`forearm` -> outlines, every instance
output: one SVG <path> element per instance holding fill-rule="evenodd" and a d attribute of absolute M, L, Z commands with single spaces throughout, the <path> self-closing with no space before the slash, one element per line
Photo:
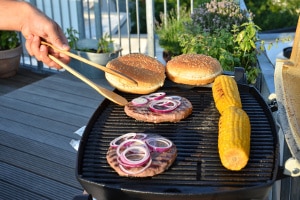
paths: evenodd
<path fill-rule="evenodd" d="M 48 53 L 56 57 L 65 63 L 68 63 L 70 59 L 69 57 L 65 55 L 48 48 L 47 46 L 41 45 L 41 41 L 45 41 L 52 44 L 58 48 L 65 50 L 69 50 L 68 43 L 67 39 L 59 25 L 48 17 L 38 9 L 27 2 L 15 0 L 0 0 L 0 30 L 9 30 L 20 31 L 25 39 L 25 45 L 27 50 L 30 55 L 35 56 L 39 60 L 50 66 L 53 66 L 59 68 L 60 66 L 52 61 L 48 56 Z"/>
<path fill-rule="evenodd" d="M 31 5 L 28 3 L 23 1 L 11 0 L 0 0 L 0 30 L 10 30 L 21 31 L 23 25 L 26 20 L 30 20 L 30 14 L 31 10 L 33 10 Z"/>

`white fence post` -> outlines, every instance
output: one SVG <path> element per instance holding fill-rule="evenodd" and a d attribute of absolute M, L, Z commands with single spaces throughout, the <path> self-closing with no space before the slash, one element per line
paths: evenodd
<path fill-rule="evenodd" d="M 155 42 L 154 25 L 155 27 L 154 18 L 154 1 L 152 0 L 146 0 L 146 14 L 147 32 L 147 36 L 148 54 L 150 56 L 155 57 Z"/>

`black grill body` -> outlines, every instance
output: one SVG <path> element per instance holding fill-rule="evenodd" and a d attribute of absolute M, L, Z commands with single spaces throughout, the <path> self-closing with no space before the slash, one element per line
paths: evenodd
<path fill-rule="evenodd" d="M 196 199 L 265 199 L 277 176 L 279 157 L 279 149 L 277 135 L 271 112 L 259 93 L 255 88 L 244 85 L 238 85 L 244 110 L 249 114 L 251 125 L 251 143 L 250 158 L 246 167 L 240 171 L 231 171 L 224 168 L 219 159 L 217 143 L 218 137 L 218 121 L 220 116 L 214 105 L 211 88 L 201 87 L 192 88 L 166 87 L 159 89 L 170 95 L 179 95 L 187 98 L 193 103 L 193 112 L 188 118 L 177 123 L 162 123 L 158 124 L 139 122 L 125 115 L 124 108 L 106 100 L 102 103 L 91 118 L 82 137 L 78 154 L 77 173 L 77 178 L 87 192 L 98 200 L 129 199 L 157 200 Z M 119 136 L 129 132 L 139 132 L 159 134 L 173 141 L 177 148 L 178 152 L 177 158 L 171 167 L 163 173 L 149 178 L 134 178 L 120 177 L 109 165 L 106 160 L 106 154 L 110 141 Z M 130 100 L 140 95 L 119 93 Z"/>

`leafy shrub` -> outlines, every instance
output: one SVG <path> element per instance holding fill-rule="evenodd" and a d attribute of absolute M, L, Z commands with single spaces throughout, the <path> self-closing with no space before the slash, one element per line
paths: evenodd
<path fill-rule="evenodd" d="M 189 29 L 193 29 L 193 27 L 200 27 L 202 32 L 214 33 L 215 31 L 224 29 L 231 32 L 233 25 L 240 25 L 248 21 L 247 12 L 246 10 L 241 10 L 239 6 L 232 1 L 221 1 L 213 0 L 208 3 L 202 4 L 197 8 L 196 8 L 191 16 L 192 22 L 189 27 Z"/>
<path fill-rule="evenodd" d="M 299 15 L 300 1 L 298 0 L 283 0 L 279 1 L 269 0 L 259 0 L 261 1 L 253 0 L 245 0 L 248 9 L 254 13 L 254 22 L 259 26 L 260 26 L 263 31 L 278 29 L 284 28 L 295 27 L 297 23 Z"/>
<path fill-rule="evenodd" d="M 160 46 L 164 48 L 167 51 L 172 52 L 173 55 L 179 55 L 183 53 L 182 48 L 180 44 L 180 38 L 182 34 L 186 32 L 186 26 L 185 26 L 188 21 L 190 21 L 190 12 L 184 9 L 181 9 L 180 14 L 180 16 L 177 16 L 177 14 L 175 10 L 171 10 L 168 16 L 166 22 L 163 16 L 163 14 L 161 14 L 160 18 L 162 23 L 161 24 L 157 24 L 156 28 L 156 32 L 159 36 L 159 42 Z"/>
<path fill-rule="evenodd" d="M 248 13 L 240 9 L 239 5 L 235 4 L 232 0 L 227 1 L 225 0 L 220 1 L 212 0 L 210 3 L 202 4 L 197 8 L 194 11 L 193 15 L 191 15 L 191 21 L 186 23 L 184 33 L 178 36 L 180 46 L 183 53 L 196 53 L 209 55 L 219 60 L 224 70 L 234 71 L 234 67 L 244 67 L 247 74 L 249 84 L 250 83 L 254 83 L 259 72 L 258 68 L 256 66 L 256 42 L 258 41 L 257 34 L 259 27 L 254 24 L 252 20 L 252 13 Z"/>
<path fill-rule="evenodd" d="M 6 50 L 15 48 L 20 44 L 18 36 L 16 32 L 14 31 L 0 31 L 0 50 Z"/>

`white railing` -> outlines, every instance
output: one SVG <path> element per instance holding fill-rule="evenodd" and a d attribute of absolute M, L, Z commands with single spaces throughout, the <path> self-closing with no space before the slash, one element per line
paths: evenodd
<path fill-rule="evenodd" d="M 78 30 L 80 39 L 85 38 L 99 38 L 106 33 L 113 37 L 114 42 L 119 43 L 123 50 L 124 54 L 131 53 L 134 48 L 134 52 L 141 52 L 148 51 L 150 56 L 155 56 L 154 45 L 149 45 L 151 42 L 154 43 L 154 31 L 150 42 L 148 42 L 148 47 L 153 49 L 147 50 L 141 47 L 141 40 L 145 41 L 145 35 L 141 36 L 138 29 L 137 33 L 131 35 L 131 24 L 134 23 L 138 24 L 147 22 L 141 22 L 138 16 L 135 22 L 132 23 L 129 10 L 130 6 L 135 6 L 137 14 L 139 11 L 139 1 L 137 0 L 135 2 L 127 0 L 26 0 L 37 7 L 48 16 L 59 24 L 66 33 L 67 28 L 73 27 L 71 28 Z M 29 56 L 25 48 L 24 49 L 21 64 L 42 70 L 47 70 L 47 67 L 33 58 Z M 146 0 L 154 5 L 153 0 Z M 153 13 L 146 12 L 151 16 Z M 132 47 L 132 42 L 134 43 L 134 47 Z M 153 22 L 151 26 L 154 26 Z"/>
<path fill-rule="evenodd" d="M 140 12 L 139 5 L 140 0 L 26 0 L 37 7 L 48 16 L 57 22 L 61 26 L 64 31 L 71 27 L 79 31 L 79 38 L 99 38 L 106 33 L 107 33 L 113 38 L 114 42 L 119 44 L 122 48 L 124 54 L 135 52 L 143 53 L 155 57 L 157 53 L 157 46 L 155 42 L 155 35 L 154 31 L 155 27 L 154 10 L 154 0 L 146 0 L 146 21 L 140 20 L 140 15 L 136 15 L 136 19 L 132 19 L 130 9 L 138 13 Z M 37 67 L 40 71 L 48 68 L 27 54 L 25 47 L 21 63 L 26 66 Z M 147 24 L 147 34 L 141 34 L 139 30 L 139 24 Z M 137 29 L 136 33 L 132 34 L 131 31 L 132 24 L 137 24 Z M 167 0 L 164 0 L 164 13 L 167 14 Z M 180 0 L 177 0 L 177 7 L 179 12 Z M 193 0 L 191 0 L 191 5 L 193 5 Z"/>
<path fill-rule="evenodd" d="M 161 58 L 162 49 L 158 46 L 157 37 L 155 37 L 155 27 L 154 10 L 155 0 L 145 0 L 146 6 L 146 18 L 137 14 L 134 20 L 130 11 L 140 13 L 140 0 L 26 0 L 37 7 L 48 16 L 57 22 L 66 33 L 67 28 L 71 27 L 79 31 L 79 38 L 99 38 L 106 33 L 108 33 L 115 43 L 122 47 L 122 53 L 123 55 L 136 52 L 143 53 L 153 57 Z M 44 65 L 28 55 L 25 48 L 21 62 L 24 66 L 36 67 L 40 70 L 47 70 L 47 66 Z M 138 27 L 142 24 L 147 24 L 147 33 L 145 34 L 140 33 L 140 28 Z M 163 5 L 163 13 L 166 16 L 170 8 L 167 7 L 167 0 L 164 0 Z M 178 13 L 180 10 L 180 0 L 176 0 L 176 7 Z M 137 29 L 135 33 L 131 33 L 133 23 L 137 25 Z M 194 8 L 194 0 L 190 0 L 191 12 Z"/>

